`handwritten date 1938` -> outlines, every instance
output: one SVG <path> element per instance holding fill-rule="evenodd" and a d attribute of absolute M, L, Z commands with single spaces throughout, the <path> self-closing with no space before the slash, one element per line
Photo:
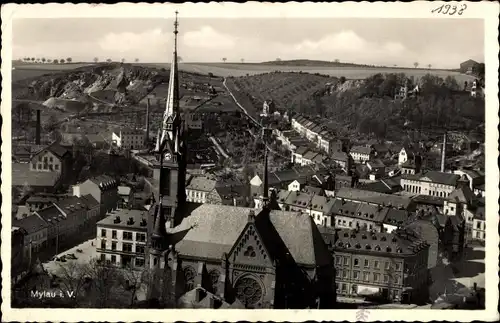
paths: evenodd
<path fill-rule="evenodd" d="M 462 15 L 465 10 L 467 9 L 467 4 L 453 5 L 448 4 L 444 5 L 444 4 L 440 6 L 432 10 L 431 9 L 431 13 L 434 13 L 446 15 L 456 15 L 454 14 Z"/>

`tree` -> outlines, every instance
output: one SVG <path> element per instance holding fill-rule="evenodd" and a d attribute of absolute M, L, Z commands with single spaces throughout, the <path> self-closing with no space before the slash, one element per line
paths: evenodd
<path fill-rule="evenodd" d="M 43 57 L 41 60 L 43 64 L 44 63 L 46 62 L 46 58 Z"/>
<path fill-rule="evenodd" d="M 428 68 L 431 69 L 432 65 L 430 64 L 428 64 Z"/>
<path fill-rule="evenodd" d="M 60 59 L 60 63 L 63 64 L 65 63 L 65 59 Z"/>
<path fill-rule="evenodd" d="M 35 62 L 35 58 L 33 56 L 31 59 L 32 62 Z"/>
<path fill-rule="evenodd" d="M 227 60 L 228 59 L 224 57 L 223 59 L 222 57 L 222 61 L 225 63 Z"/>
<path fill-rule="evenodd" d="M 58 59 L 54 59 L 53 62 L 55 64 L 59 64 L 59 60 Z"/>
<path fill-rule="evenodd" d="M 340 63 L 340 60 L 339 59 L 335 59 L 334 61 L 336 64 Z"/>
<path fill-rule="evenodd" d="M 276 58 L 276 61 L 279 62 L 281 61 L 281 58 Z"/>
<path fill-rule="evenodd" d="M 72 59 L 73 58 L 70 57 L 66 58 L 66 62 L 69 63 L 73 62 L 72 61 Z"/>
<path fill-rule="evenodd" d="M 139 58 L 135 58 L 134 62 L 135 60 L 135 63 L 137 63 L 139 62 Z"/>
<path fill-rule="evenodd" d="M 94 57 L 93 61 L 96 63 L 100 60 L 99 59 L 98 57 Z"/>
<path fill-rule="evenodd" d="M 419 63 L 418 62 L 414 62 L 414 64 L 413 64 L 416 69 L 419 65 Z"/>
<path fill-rule="evenodd" d="M 181 56 L 177 56 L 177 62 L 180 63 L 184 60 L 183 59 Z"/>
<path fill-rule="evenodd" d="M 244 63 L 244 59 L 242 57 L 241 59 L 241 63 Z"/>
<path fill-rule="evenodd" d="M 52 62 L 52 59 L 47 59 L 47 62 L 50 63 Z"/>
<path fill-rule="evenodd" d="M 125 62 L 125 58 L 122 58 L 121 61 L 121 63 L 124 63 Z"/>

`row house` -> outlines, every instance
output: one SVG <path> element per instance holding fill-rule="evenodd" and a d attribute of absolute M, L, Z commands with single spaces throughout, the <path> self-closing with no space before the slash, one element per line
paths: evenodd
<path fill-rule="evenodd" d="M 335 258 L 335 265 L 337 294 L 346 297 L 378 297 L 392 302 L 413 303 L 427 300 L 427 289 L 428 275 L 427 266 L 429 245 L 416 234 L 413 230 L 405 229 L 398 230 L 393 233 L 365 232 L 349 229 L 340 229 L 335 232 L 335 239 L 331 238 L 332 234 L 322 234 Z"/>
<path fill-rule="evenodd" d="M 186 191 L 186 195 L 187 201 L 198 203 L 221 204 L 221 198 L 218 193 L 216 189 L 217 180 L 210 178 L 206 176 L 190 176 L 187 180 Z"/>
<path fill-rule="evenodd" d="M 416 195 L 428 195 L 436 197 L 445 198 L 449 196 L 455 189 L 459 185 L 461 177 L 459 175 L 436 171 L 426 171 L 413 175 L 405 174 L 401 176 L 401 185 L 404 191 Z"/>
<path fill-rule="evenodd" d="M 292 119 L 291 125 L 293 129 L 303 136 L 305 136 L 309 142 L 313 143 L 318 149 L 324 152 L 328 155 L 330 155 L 336 152 L 346 151 L 348 144 L 348 140 L 346 139 L 335 138 L 335 135 L 326 128 L 328 127 L 319 123 L 308 119 L 303 116 L 299 116 Z"/>
<path fill-rule="evenodd" d="M 385 219 L 390 208 L 385 208 L 381 206 L 377 206 L 364 203 L 359 203 L 336 198 L 332 210 L 332 216 L 333 218 L 332 223 L 334 223 L 335 228 L 346 228 L 355 229 L 357 228 L 364 231 L 371 231 L 382 232 L 384 219 Z"/>
<path fill-rule="evenodd" d="M 486 239 L 486 226 L 485 211 L 484 207 L 479 207 L 474 214 L 473 220 L 472 233 L 472 239 L 478 241 L 485 243 Z"/>
<path fill-rule="evenodd" d="M 350 150 L 350 154 L 355 162 L 361 163 L 365 163 L 369 161 L 374 155 L 374 151 L 371 147 L 363 146 L 353 146 Z"/>
<path fill-rule="evenodd" d="M 353 159 L 351 155 L 345 152 L 335 152 L 330 155 L 330 161 L 335 165 L 341 168 L 346 172 L 348 172 L 351 168 L 353 164 Z"/>
<path fill-rule="evenodd" d="M 113 132 L 111 140 L 113 144 L 117 147 L 125 149 L 131 149 L 131 150 L 135 149 L 137 150 L 145 148 L 145 132 L 141 129 L 123 129 L 117 132 Z"/>
<path fill-rule="evenodd" d="M 97 249 L 98 259 L 103 263 L 111 264 L 119 266 L 130 266 L 136 268 L 143 268 L 146 262 L 147 234 L 147 211 L 119 209 L 97 223 Z"/>
<path fill-rule="evenodd" d="M 373 159 L 366 162 L 366 165 L 370 171 L 370 179 L 373 180 L 378 179 L 385 176 L 385 164 L 379 159 Z M 372 177 L 373 174 L 373 179 Z"/>
<path fill-rule="evenodd" d="M 475 238 L 474 229 L 474 222 L 478 212 L 483 209 L 484 209 L 483 204 L 473 193 L 468 186 L 465 185 L 454 190 L 443 202 L 443 214 L 447 216 L 459 216 L 465 220 L 465 237 L 469 240 Z"/>
<path fill-rule="evenodd" d="M 91 178 L 87 180 L 72 187 L 73 191 L 73 195 L 78 197 L 89 194 L 99 202 L 100 206 L 100 218 L 102 218 L 109 212 L 116 209 L 118 204 L 119 199 L 118 192 L 118 184 L 116 180 L 110 176 L 106 175 L 99 175 L 99 176 Z"/>
<path fill-rule="evenodd" d="M 327 157 L 321 153 L 313 151 L 306 147 L 300 147 L 294 152 L 292 152 L 292 163 L 297 164 L 301 166 L 303 166 L 315 164 L 322 164 L 326 161 Z"/>
<path fill-rule="evenodd" d="M 20 228 L 24 230 L 25 234 L 23 243 L 24 243 L 23 247 L 24 257 L 30 259 L 33 252 L 37 252 L 45 248 L 47 244 L 48 230 L 48 224 L 35 214 L 32 214 L 28 216 L 20 219 L 15 219 L 12 224 L 13 227 Z"/>
<path fill-rule="evenodd" d="M 289 130 L 281 131 L 278 129 L 273 129 L 273 133 L 277 138 L 278 141 L 289 150 L 293 152 L 294 151 L 299 147 L 308 145 L 309 141 L 303 138 L 299 133 L 294 130 Z"/>
<path fill-rule="evenodd" d="M 411 212 L 416 210 L 416 204 L 410 197 L 391 194 L 382 193 L 355 188 L 349 188 L 345 187 L 339 189 L 336 194 L 337 198 L 355 202 L 364 203 L 379 206 L 392 208 L 410 211 Z"/>

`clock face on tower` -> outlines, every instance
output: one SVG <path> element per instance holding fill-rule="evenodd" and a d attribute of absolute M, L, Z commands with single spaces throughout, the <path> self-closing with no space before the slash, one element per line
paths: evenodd
<path fill-rule="evenodd" d="M 171 153 L 165 153 L 164 156 L 164 160 L 169 161 L 170 161 L 172 157 Z"/>

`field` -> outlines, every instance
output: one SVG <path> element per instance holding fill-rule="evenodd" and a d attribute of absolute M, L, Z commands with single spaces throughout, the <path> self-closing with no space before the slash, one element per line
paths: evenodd
<path fill-rule="evenodd" d="M 93 65 L 89 63 L 82 63 L 60 64 L 39 64 L 35 63 L 13 62 L 12 65 L 13 68 L 12 73 L 12 81 L 15 82 L 25 79 L 29 78 L 36 77 L 48 74 L 53 74 L 78 68 Z"/>

